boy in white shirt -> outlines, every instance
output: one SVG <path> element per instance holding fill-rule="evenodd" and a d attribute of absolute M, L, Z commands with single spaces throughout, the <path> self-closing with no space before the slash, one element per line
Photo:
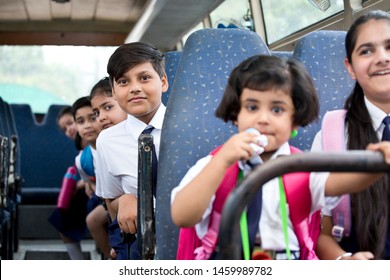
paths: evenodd
<path fill-rule="evenodd" d="M 119 105 L 128 115 L 126 120 L 101 132 L 97 141 L 98 158 L 97 163 L 97 195 L 105 198 L 110 217 L 113 222 L 110 226 L 110 242 L 117 254 L 117 259 L 135 259 L 139 258 L 136 242 L 131 243 L 131 250 L 128 249 L 129 244 L 124 244 L 120 237 L 121 232 L 133 234 L 137 232 L 138 147 L 138 138 L 145 128 L 153 126 L 152 134 L 154 141 L 156 153 L 158 156 L 162 124 L 166 108 L 161 101 L 161 95 L 168 90 L 168 82 L 165 70 L 164 54 L 147 43 L 135 42 L 120 46 L 110 57 L 107 68 L 114 98 L 118 101 Z"/>

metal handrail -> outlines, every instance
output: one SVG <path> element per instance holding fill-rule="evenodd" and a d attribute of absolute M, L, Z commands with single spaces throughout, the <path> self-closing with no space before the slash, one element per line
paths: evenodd
<path fill-rule="evenodd" d="M 140 257 L 144 260 L 150 260 L 154 259 L 156 243 L 155 216 L 154 211 L 154 204 L 152 180 L 153 175 L 152 160 L 152 154 L 154 149 L 153 136 L 149 134 L 140 134 L 138 141 L 138 214 L 137 233 L 138 247 L 140 250 Z"/>
<path fill-rule="evenodd" d="M 390 165 L 386 164 L 383 156 L 380 152 L 366 151 L 348 151 L 344 152 L 304 152 L 280 157 L 274 160 L 269 161 L 255 168 L 228 197 L 224 206 L 222 214 L 219 235 L 220 258 L 230 260 L 237 259 L 241 259 L 241 241 L 239 223 L 241 215 L 246 206 L 248 206 L 256 193 L 265 183 L 274 178 L 292 172 L 319 172 L 323 171 L 336 172 L 390 172 Z"/>

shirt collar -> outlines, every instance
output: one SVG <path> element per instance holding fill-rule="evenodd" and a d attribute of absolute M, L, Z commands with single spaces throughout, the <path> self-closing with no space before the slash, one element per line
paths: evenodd
<path fill-rule="evenodd" d="M 374 129 L 378 134 L 378 131 L 380 128 L 382 124 L 383 119 L 387 116 L 384 112 L 372 103 L 365 97 L 364 98 L 365 104 L 367 108 L 368 112 L 371 117 L 372 123 Z"/>
<path fill-rule="evenodd" d="M 128 114 L 126 121 L 126 130 L 132 135 L 133 135 L 134 139 L 138 139 L 139 136 L 142 132 L 147 126 L 152 126 L 157 130 L 161 130 L 162 128 L 164 117 L 166 111 L 166 107 L 161 103 L 158 109 L 149 124 L 146 124 L 137 118 L 133 116 Z"/>

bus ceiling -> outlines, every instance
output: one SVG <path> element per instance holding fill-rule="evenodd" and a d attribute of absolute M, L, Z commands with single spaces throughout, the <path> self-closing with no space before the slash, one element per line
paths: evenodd
<path fill-rule="evenodd" d="M 26 0 L 3 0 L 0 4 L 0 44 L 5 45 L 75 45 L 98 46 L 118 46 L 130 40 L 135 41 L 141 40 L 150 42 L 161 50 L 173 50 L 185 33 L 217 7 L 224 0 L 201 0 L 193 1 L 171 0 L 125 0 L 121 1 L 101 0 L 90 1 L 78 0 L 48 0 L 44 1 Z"/>
<path fill-rule="evenodd" d="M 235 11 L 238 17 L 247 16 L 247 22 L 267 43 L 271 50 L 291 50 L 296 40 L 310 32 L 321 29 L 346 30 L 355 18 L 369 9 L 380 9 L 390 11 L 390 0 L 306 0 L 296 1 L 282 0 L 278 2 L 267 0 L 244 0 L 236 1 L 226 0 L 199 0 L 195 1 L 173 0 L 92 0 L 88 1 L 80 0 L 1 0 L 0 5 L 0 45 L 65 45 L 88 46 L 117 46 L 127 42 L 138 41 L 149 42 L 163 51 L 175 50 L 183 44 L 185 36 L 200 24 L 204 27 L 211 27 L 211 14 L 222 6 L 228 12 L 224 17 L 232 17 L 231 10 Z M 290 7 L 297 7 L 306 6 L 306 8 L 298 13 L 300 20 L 296 22 L 297 16 L 293 13 L 285 14 L 286 4 Z M 240 14 L 236 9 L 237 4 L 249 7 L 247 15 Z M 295 26 L 298 30 L 291 30 L 280 23 L 291 19 L 293 23 L 287 22 L 288 27 Z M 298 23 L 305 24 L 310 16 L 314 17 L 314 22 L 298 27 Z M 284 12 L 283 17 L 279 17 L 280 12 Z M 285 34 L 281 30 L 290 32 Z M 271 13 L 276 10 L 276 14 Z"/>

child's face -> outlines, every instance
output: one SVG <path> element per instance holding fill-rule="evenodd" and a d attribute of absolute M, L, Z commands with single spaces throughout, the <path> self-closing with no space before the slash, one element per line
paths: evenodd
<path fill-rule="evenodd" d="M 357 40 L 351 57 L 352 63 L 350 64 L 346 59 L 345 63 L 348 71 L 353 79 L 358 81 L 368 99 L 379 107 L 385 103 L 390 103 L 390 20 L 369 20 L 368 22 L 360 26 L 358 33 Z"/>
<path fill-rule="evenodd" d="M 73 140 L 74 140 L 77 132 L 77 129 L 76 124 L 72 115 L 70 114 L 66 114 L 62 116 L 61 116 L 58 121 L 58 124 L 60 128 L 65 134 L 67 137 Z"/>
<path fill-rule="evenodd" d="M 113 92 L 113 96 L 118 102 L 120 106 L 125 112 L 136 117 L 145 123 L 148 124 L 154 115 L 161 103 L 161 96 L 168 88 L 168 84 L 166 76 L 161 79 L 158 74 L 154 69 L 151 63 L 147 62 L 146 63 L 140 64 L 134 67 L 127 72 L 122 77 L 117 80 L 114 80 Z"/>
<path fill-rule="evenodd" d="M 122 110 L 119 105 L 117 101 L 112 97 L 101 95 L 96 95 L 91 100 L 92 108 L 97 117 L 97 121 L 101 123 L 102 129 L 105 129 L 119 123 L 127 118 L 127 113 Z"/>
<path fill-rule="evenodd" d="M 93 111 L 91 107 L 83 107 L 78 109 L 75 115 L 75 122 L 76 120 L 77 129 L 79 133 L 81 138 L 86 141 L 90 144 L 94 145 L 95 142 L 98 135 L 99 131 L 96 119 L 96 116 Z"/>
<path fill-rule="evenodd" d="M 272 152 L 278 149 L 283 144 L 289 140 L 292 131 L 298 127 L 293 125 L 294 106 L 290 95 L 281 90 L 260 91 L 244 88 L 244 89 L 240 98 L 241 107 L 237 118 L 237 122 L 239 133 L 249 128 L 255 128 L 262 134 L 266 135 L 268 139 L 268 144 L 265 148 L 265 152 Z"/>

